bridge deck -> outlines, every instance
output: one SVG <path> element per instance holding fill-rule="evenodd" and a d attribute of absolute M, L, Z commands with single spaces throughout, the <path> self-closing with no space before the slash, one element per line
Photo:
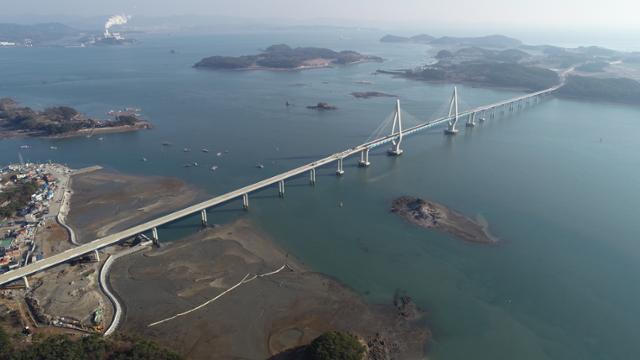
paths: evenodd
<path fill-rule="evenodd" d="M 400 134 L 395 133 L 328 156 L 285 172 L 199 203 L 130 228 L 98 239 L 65 251 L 0 275 L 0 285 L 10 282 L 46 269 L 91 252 L 114 244 L 126 239 L 166 224 L 227 202 L 277 183 L 331 163 L 348 157 L 367 149 L 373 148 L 390 142 Z M 500 102 L 471 109 L 460 113 L 459 117 L 483 111 L 489 111 L 499 107 L 538 96 L 547 94 L 556 90 L 561 86 L 557 86 L 541 91 L 535 92 Z M 452 117 L 443 117 L 420 124 L 402 131 L 403 137 L 450 121 Z"/>

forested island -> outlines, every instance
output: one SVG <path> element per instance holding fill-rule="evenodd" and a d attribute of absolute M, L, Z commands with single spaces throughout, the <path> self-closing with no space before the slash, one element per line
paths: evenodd
<path fill-rule="evenodd" d="M 558 91 L 558 95 L 569 98 L 593 100 L 601 100 L 636 105 L 640 104 L 640 82 L 626 78 L 604 78 L 580 76 L 575 75 L 569 77 L 566 83 Z"/>
<path fill-rule="evenodd" d="M 246 69 L 300 70 L 314 68 L 327 67 L 333 65 L 345 65 L 370 61 L 381 62 L 382 58 L 376 56 L 364 55 L 354 51 L 348 50 L 338 52 L 330 49 L 311 47 L 302 47 L 292 48 L 286 44 L 271 45 L 261 53 L 256 55 L 247 55 L 235 57 L 229 56 L 213 56 L 205 58 L 194 65 L 195 68 L 220 69 L 231 69 L 235 70 Z"/>
<path fill-rule="evenodd" d="M 3 97 L 0 101 L 0 137 L 25 136 L 65 136 L 78 135 L 90 132 L 119 132 L 150 128 L 150 122 L 141 119 L 132 111 L 117 113 L 114 120 L 97 120 L 80 113 L 74 108 L 66 106 L 49 107 L 41 111 L 37 111 L 29 107 L 20 106 L 15 100 Z"/>

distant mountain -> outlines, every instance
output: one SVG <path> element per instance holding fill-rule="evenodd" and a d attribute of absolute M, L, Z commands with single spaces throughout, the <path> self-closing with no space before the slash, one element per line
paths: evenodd
<path fill-rule="evenodd" d="M 0 41 L 22 42 L 26 39 L 31 39 L 33 43 L 37 43 L 53 41 L 61 39 L 65 37 L 76 36 L 80 34 L 80 31 L 66 25 L 59 23 L 46 23 L 30 25 L 26 25 L 9 23 L 0 23 Z"/>
<path fill-rule="evenodd" d="M 508 48 L 518 47 L 522 45 L 522 41 L 502 35 L 488 35 L 490 36 L 474 37 L 449 37 L 447 36 L 435 39 L 430 44 L 443 45 L 477 46 L 479 47 Z"/>
<path fill-rule="evenodd" d="M 405 37 L 387 34 L 380 39 L 381 42 L 396 43 L 429 43 L 436 38 L 426 34 L 421 34 L 410 37 Z"/>
<path fill-rule="evenodd" d="M 423 34 L 410 37 L 404 37 L 389 34 L 380 39 L 381 42 L 396 43 L 426 43 L 434 45 L 447 46 L 473 46 L 495 48 L 512 48 L 522 46 L 522 41 L 502 35 L 493 35 L 478 37 L 451 37 L 447 36 L 438 38 L 435 38 L 429 35 Z"/>

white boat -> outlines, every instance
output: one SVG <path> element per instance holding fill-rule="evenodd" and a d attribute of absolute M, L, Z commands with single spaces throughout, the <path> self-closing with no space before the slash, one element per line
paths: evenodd
<path fill-rule="evenodd" d="M 208 149 L 204 148 L 202 148 L 201 151 L 205 153 L 208 153 L 210 151 Z"/>
<path fill-rule="evenodd" d="M 193 166 L 196 167 L 200 166 L 199 165 L 197 162 L 193 162 Z"/>
<path fill-rule="evenodd" d="M 20 148 L 23 149 L 29 149 L 30 147 L 30 145 L 21 145 Z"/>
<path fill-rule="evenodd" d="M 141 160 L 141 161 L 146 162 L 148 161 L 146 157 L 142 157 Z"/>
<path fill-rule="evenodd" d="M 103 141 L 105 139 L 103 137 L 99 137 L 98 139 L 99 141 Z"/>
<path fill-rule="evenodd" d="M 50 146 L 50 150 L 56 150 L 59 149 L 55 146 Z"/>
<path fill-rule="evenodd" d="M 223 154 L 220 152 L 219 152 L 215 155 L 219 157 Z"/>
<path fill-rule="evenodd" d="M 263 169 L 264 167 L 264 165 L 262 164 L 257 164 L 256 167 L 260 169 Z"/>
<path fill-rule="evenodd" d="M 189 152 L 192 150 L 189 148 L 185 148 L 184 147 L 183 152 Z"/>
<path fill-rule="evenodd" d="M 213 171 L 217 170 L 218 166 L 215 166 L 215 165 L 211 167 L 210 170 Z"/>

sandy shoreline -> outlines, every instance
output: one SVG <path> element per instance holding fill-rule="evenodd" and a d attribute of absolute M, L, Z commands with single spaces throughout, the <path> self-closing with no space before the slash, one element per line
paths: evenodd
<path fill-rule="evenodd" d="M 355 332 L 365 339 L 372 340 L 380 333 L 397 359 L 419 359 L 424 357 L 424 349 L 430 334 L 421 321 L 405 319 L 394 306 L 380 306 L 367 304 L 360 296 L 333 279 L 311 271 L 287 253 L 247 220 L 242 219 L 231 224 L 205 230 L 159 249 L 125 257 L 112 265 L 111 286 L 125 304 L 127 316 L 121 331 L 142 335 L 166 344 L 191 359 L 266 359 L 285 350 L 307 344 L 324 331 L 336 329 Z M 237 287 L 201 309 L 153 327 L 148 325 L 196 307 L 214 298 L 240 282 L 243 278 L 280 269 L 285 263 L 291 268 L 266 277 L 261 277 Z"/>

